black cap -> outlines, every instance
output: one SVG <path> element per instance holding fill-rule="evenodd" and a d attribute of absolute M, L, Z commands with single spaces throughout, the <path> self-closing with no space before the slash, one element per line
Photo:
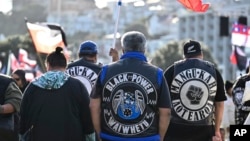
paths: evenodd
<path fill-rule="evenodd" d="M 89 54 L 89 55 L 93 54 L 97 54 L 98 53 L 97 48 L 97 44 L 94 42 L 89 40 L 87 41 L 82 42 L 79 48 L 79 54 Z"/>
<path fill-rule="evenodd" d="M 188 57 L 192 57 L 198 55 L 202 54 L 200 53 L 202 52 L 200 43 L 196 41 L 190 40 L 190 41 L 184 44 L 184 56 L 188 58 Z"/>

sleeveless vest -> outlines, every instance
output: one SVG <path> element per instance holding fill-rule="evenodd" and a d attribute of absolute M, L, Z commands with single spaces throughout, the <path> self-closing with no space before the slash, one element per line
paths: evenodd
<path fill-rule="evenodd" d="M 80 59 L 76 61 L 69 64 L 67 70 L 66 68 L 66 73 L 75 78 L 79 79 L 84 85 L 87 89 L 89 93 L 89 95 L 97 79 L 98 73 L 100 72 L 101 68 L 101 66 L 99 66 L 93 63 L 87 61 L 83 59 Z"/>
<path fill-rule="evenodd" d="M 162 72 L 161 70 L 154 67 L 143 61 L 136 59 L 132 58 L 128 58 L 119 61 L 115 63 L 108 66 L 104 66 L 101 75 L 101 83 L 103 88 L 102 95 L 102 108 L 101 114 L 102 126 L 102 132 L 109 135 L 114 136 L 125 137 L 131 137 L 135 138 L 144 137 L 150 136 L 158 134 L 158 120 L 159 118 L 157 105 L 158 99 L 159 88 L 161 84 Z"/>
<path fill-rule="evenodd" d="M 171 122 L 186 124 L 210 125 L 213 123 L 214 101 L 217 89 L 217 83 L 216 72 L 214 66 L 209 62 L 198 59 L 186 59 L 188 60 L 183 60 L 175 63 L 174 68 L 174 73 L 173 80 L 170 87 L 172 106 L 173 106 Z"/>

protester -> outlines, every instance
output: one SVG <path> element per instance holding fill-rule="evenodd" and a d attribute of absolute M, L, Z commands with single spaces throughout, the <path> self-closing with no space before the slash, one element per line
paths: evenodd
<path fill-rule="evenodd" d="M 232 82 L 228 80 L 225 82 L 225 86 L 227 99 L 224 103 L 224 110 L 222 122 L 221 124 L 223 129 L 224 127 L 225 131 L 225 138 L 227 139 L 229 138 L 230 130 L 230 125 L 234 125 L 235 123 L 235 106 L 233 102 L 232 95 L 233 82 Z"/>
<path fill-rule="evenodd" d="M 119 60 L 111 64 L 104 66 L 99 74 L 95 85 L 92 90 L 90 104 L 92 118 L 94 126 L 100 140 L 105 141 L 120 141 L 124 140 L 133 141 L 162 141 L 168 127 L 171 113 L 170 110 L 171 106 L 169 92 L 163 73 L 161 69 L 148 63 L 144 54 L 146 49 L 146 38 L 142 33 L 135 31 L 131 31 L 124 34 L 121 40 L 124 53 Z"/>
<path fill-rule="evenodd" d="M 21 118 L 20 129 L 20 133 L 24 138 L 24 134 L 30 130 L 32 130 L 33 135 L 32 136 L 33 140 L 38 141 L 86 141 L 86 137 L 90 137 L 87 135 L 93 135 L 94 131 L 89 106 L 89 95 L 87 90 L 79 80 L 71 77 L 65 73 L 67 63 L 65 57 L 62 52 L 64 50 L 60 47 L 57 47 L 56 50 L 48 55 L 45 62 L 46 62 L 47 72 L 30 82 L 30 85 L 26 88 L 21 105 L 21 112 L 20 110 Z"/>
<path fill-rule="evenodd" d="M 22 94 L 18 87 L 11 77 L 1 74 L 0 77 L 0 92 L 1 90 L 0 99 L 0 141 L 18 141 L 18 133 L 14 122 L 14 114 L 17 112 L 19 112 L 22 98 Z"/>
<path fill-rule="evenodd" d="M 12 77 L 15 81 L 19 88 L 22 92 L 23 93 L 25 89 L 29 83 L 29 82 L 26 78 L 26 76 L 25 78 L 26 72 L 25 71 L 21 69 L 18 69 L 14 71 L 11 76 L 12 76 Z"/>
<path fill-rule="evenodd" d="M 75 61 L 68 64 L 68 67 L 66 71 L 69 75 L 78 79 L 84 84 L 88 91 L 90 93 L 95 82 L 97 78 L 97 76 L 101 69 L 102 64 L 100 63 L 97 64 L 98 54 L 98 47 L 96 43 L 92 41 L 88 40 L 83 42 L 82 42 L 79 48 L 79 52 L 78 55 L 79 59 Z M 110 50 L 110 54 L 112 57 L 114 62 L 118 57 L 118 53 L 117 50 L 113 49 Z"/>
<path fill-rule="evenodd" d="M 250 94 L 249 96 L 250 90 L 250 76 L 249 67 L 246 72 L 248 72 L 247 73 L 243 75 L 236 79 L 236 80 L 233 86 L 233 91 L 232 93 L 233 97 L 233 101 L 235 105 L 236 109 L 235 118 L 235 124 L 240 125 L 244 124 L 245 121 L 250 111 Z"/>
<path fill-rule="evenodd" d="M 29 83 L 26 78 L 25 76 L 26 72 L 25 71 L 21 69 L 18 69 L 14 71 L 11 75 L 11 76 L 14 80 L 21 91 L 23 95 L 24 90 L 25 90 Z M 17 111 L 14 115 L 15 127 L 16 127 L 15 129 L 16 135 L 18 135 L 20 127 L 20 113 L 18 112 Z"/>
<path fill-rule="evenodd" d="M 78 52 L 79 59 L 75 61 L 68 64 L 68 67 L 66 71 L 69 75 L 78 79 L 84 84 L 88 91 L 90 93 L 95 82 L 97 78 L 97 76 L 101 69 L 101 64 L 97 64 L 97 53 L 98 55 L 97 47 L 98 49 L 97 44 L 92 41 L 85 41 L 80 45 L 79 50 L 79 54 Z"/>
<path fill-rule="evenodd" d="M 183 48 L 184 52 L 184 59 L 176 62 L 167 68 L 164 73 L 166 79 L 170 89 L 172 104 L 172 115 L 168 131 L 165 137 L 165 141 L 211 141 L 213 137 L 213 139 L 217 139 L 220 141 L 221 137 L 220 132 L 220 127 L 223 114 L 224 102 L 226 99 L 224 87 L 224 82 L 221 75 L 211 62 L 203 60 L 203 53 L 199 42 L 190 40 L 189 42 L 185 43 Z"/>

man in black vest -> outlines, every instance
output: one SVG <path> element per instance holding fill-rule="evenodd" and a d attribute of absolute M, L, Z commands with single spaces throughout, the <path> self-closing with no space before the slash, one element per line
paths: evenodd
<path fill-rule="evenodd" d="M 124 140 L 133 141 L 162 141 L 168 127 L 171 113 L 170 112 L 171 105 L 170 102 L 169 90 L 161 69 L 147 62 L 147 60 L 144 54 L 146 49 L 146 37 L 141 33 L 136 31 L 132 31 L 124 34 L 121 40 L 124 54 L 121 56 L 120 60 L 108 65 L 104 66 L 99 74 L 95 85 L 92 90 L 90 107 L 94 126 L 99 138 L 103 141 L 126 141 Z"/>
<path fill-rule="evenodd" d="M 97 78 L 97 74 L 99 73 L 101 69 L 101 65 L 99 64 L 97 64 L 97 57 L 98 51 L 97 49 L 98 47 L 96 43 L 92 41 L 89 40 L 87 41 L 82 42 L 79 48 L 79 54 L 78 52 L 79 59 L 69 64 L 68 65 L 66 72 L 70 75 L 78 79 L 84 84 L 88 91 L 90 93 L 95 82 Z"/>
<path fill-rule="evenodd" d="M 97 79 L 97 76 L 101 69 L 102 65 L 103 64 L 99 63 L 97 65 L 98 53 L 98 48 L 97 44 L 94 41 L 88 40 L 81 43 L 79 48 L 78 55 L 79 59 L 73 62 L 69 63 L 67 69 L 66 68 L 66 73 L 67 73 L 73 77 L 74 77 L 80 80 L 84 85 L 87 88 L 89 95 Z M 118 57 L 118 53 L 116 49 L 111 48 L 110 51 L 110 56 L 112 56 L 113 61 L 116 61 Z"/>
<path fill-rule="evenodd" d="M 0 141 L 18 141 L 18 129 L 16 129 L 14 128 L 18 126 L 15 126 L 14 115 L 15 112 L 19 112 L 21 103 L 22 95 L 21 91 L 15 83 L 13 79 L 12 79 L 8 76 L 0 74 Z"/>
<path fill-rule="evenodd" d="M 165 141 L 209 141 L 216 140 L 220 141 L 221 137 L 220 132 L 220 127 L 223 114 L 224 104 L 226 98 L 224 86 L 224 82 L 221 75 L 212 63 L 203 60 L 203 53 L 199 42 L 192 40 L 184 44 L 184 59 L 176 62 L 172 65 L 168 67 L 164 73 L 166 79 L 170 89 L 172 104 L 172 115 L 168 131 L 165 137 Z"/>
<path fill-rule="evenodd" d="M 95 82 L 97 78 L 97 74 L 100 72 L 102 65 L 103 64 L 99 63 L 97 65 L 98 53 L 98 47 L 96 43 L 90 40 L 89 40 L 82 42 L 79 48 L 79 50 L 78 55 L 79 59 L 73 62 L 69 63 L 66 71 L 68 74 L 78 79 L 84 84 L 88 91 L 90 93 Z M 110 56 L 111 56 L 113 61 L 116 61 L 118 57 L 118 53 L 116 49 L 111 48 L 110 51 Z"/>

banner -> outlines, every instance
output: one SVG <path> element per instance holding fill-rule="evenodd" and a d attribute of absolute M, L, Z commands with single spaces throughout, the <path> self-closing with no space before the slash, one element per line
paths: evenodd
<path fill-rule="evenodd" d="M 231 63 L 237 65 L 237 66 L 240 71 L 245 70 L 247 66 L 247 62 L 248 58 L 247 54 L 250 54 L 248 53 L 247 52 L 248 48 L 250 48 L 250 27 L 248 27 L 248 26 L 238 22 L 234 22 L 232 26 L 231 41 L 233 47 L 231 56 L 230 57 Z"/>
<path fill-rule="evenodd" d="M 244 48 L 245 47 L 233 46 L 232 55 L 231 53 L 230 59 L 231 63 L 237 65 L 238 69 L 241 71 L 246 69 L 247 65 L 247 58 Z"/>
<path fill-rule="evenodd" d="M 55 48 L 59 46 L 64 48 L 65 50 L 66 55 L 68 55 L 66 49 L 67 44 L 65 34 L 61 27 L 58 25 L 46 23 L 34 23 L 26 22 L 27 27 L 31 36 L 33 42 L 37 52 L 42 53 L 48 54 L 55 50 Z"/>
<path fill-rule="evenodd" d="M 36 77 L 42 74 L 41 68 L 37 65 L 37 61 L 29 58 L 28 53 L 27 51 L 23 49 L 19 49 L 18 53 L 16 56 L 14 53 L 10 53 L 10 56 L 8 61 L 11 63 L 9 63 L 10 67 L 10 74 L 14 71 L 18 69 L 21 69 L 25 71 L 26 73 L 26 78 L 27 80 L 31 80 Z"/>
<path fill-rule="evenodd" d="M 245 47 L 247 42 L 249 42 L 248 40 L 250 40 L 250 39 L 248 39 L 248 29 L 249 29 L 246 25 L 235 23 L 234 23 L 232 27 L 232 34 L 231 41 L 232 45 L 243 46 Z"/>

